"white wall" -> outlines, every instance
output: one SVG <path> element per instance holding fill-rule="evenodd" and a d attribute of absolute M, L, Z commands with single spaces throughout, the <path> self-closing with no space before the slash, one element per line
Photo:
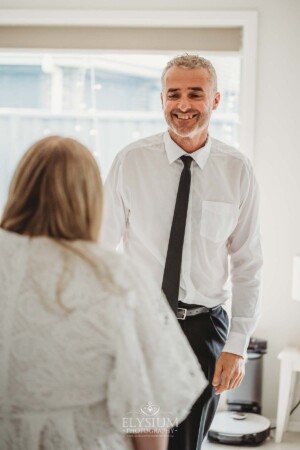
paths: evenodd
<path fill-rule="evenodd" d="M 204 10 L 257 10 L 259 14 L 258 41 L 257 91 L 252 93 L 256 98 L 256 120 L 255 155 L 254 164 L 261 191 L 261 217 L 264 253 L 265 257 L 263 306 L 263 315 L 255 335 L 268 340 L 269 350 L 264 359 L 265 368 L 263 389 L 264 393 L 263 405 L 265 415 L 271 418 L 276 416 L 279 369 L 278 353 L 286 345 L 300 345 L 300 303 L 293 302 L 290 295 L 292 262 L 293 255 L 300 251 L 300 146 L 298 142 L 299 101 L 300 59 L 299 55 L 300 33 L 300 0 L 201 0 L 153 0 L 149 1 L 137 0 L 75 0 L 62 2 L 58 0 L 0 0 L 0 8 L 74 8 L 117 9 Z M 300 408 L 292 417 L 300 423 Z"/>

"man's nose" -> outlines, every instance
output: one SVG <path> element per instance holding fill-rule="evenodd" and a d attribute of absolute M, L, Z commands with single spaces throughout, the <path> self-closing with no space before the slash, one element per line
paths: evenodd
<path fill-rule="evenodd" d="M 178 103 L 178 105 L 177 105 L 179 109 L 183 112 L 185 112 L 189 110 L 190 108 L 191 110 L 191 105 L 189 99 L 183 98 L 181 98 Z"/>

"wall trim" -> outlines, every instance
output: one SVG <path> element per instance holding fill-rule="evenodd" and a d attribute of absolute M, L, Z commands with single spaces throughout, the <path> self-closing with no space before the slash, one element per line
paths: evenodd
<path fill-rule="evenodd" d="M 0 25 L 40 25 L 85 26 L 89 25 L 114 26 L 146 26 L 153 27 L 157 26 L 184 27 L 192 27 L 200 25 L 210 27 L 222 26 L 223 27 L 242 26 L 246 25 L 257 16 L 256 11 L 212 11 L 190 10 L 186 11 L 182 10 L 178 11 L 158 10 L 128 10 L 124 11 L 120 10 L 69 10 L 63 9 L 55 10 L 1 9 Z"/>

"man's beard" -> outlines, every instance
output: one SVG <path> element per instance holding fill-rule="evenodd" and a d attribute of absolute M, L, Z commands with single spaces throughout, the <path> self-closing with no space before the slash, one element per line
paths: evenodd
<path fill-rule="evenodd" d="M 167 123 L 172 131 L 177 135 L 183 138 L 192 137 L 198 134 L 204 127 L 208 125 L 211 113 L 212 112 L 207 112 L 201 113 L 198 111 L 193 111 L 186 113 L 179 112 L 178 110 L 174 110 L 169 113 L 165 113 L 165 118 Z M 186 120 L 181 120 L 177 119 L 175 115 L 173 115 L 178 113 L 181 114 L 195 115 L 196 114 L 195 118 L 190 119 L 185 121 Z"/>

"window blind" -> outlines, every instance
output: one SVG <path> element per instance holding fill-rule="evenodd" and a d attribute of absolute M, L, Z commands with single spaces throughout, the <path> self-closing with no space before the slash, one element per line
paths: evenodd
<path fill-rule="evenodd" d="M 65 26 L 0 26 L 0 47 L 11 49 L 15 48 L 22 49 L 36 48 L 41 49 L 88 49 L 95 50 L 99 49 L 108 50 L 130 50 L 193 51 L 226 51 L 231 52 L 240 51 L 242 44 L 242 31 L 241 27 L 195 28 L 141 27 Z"/>

